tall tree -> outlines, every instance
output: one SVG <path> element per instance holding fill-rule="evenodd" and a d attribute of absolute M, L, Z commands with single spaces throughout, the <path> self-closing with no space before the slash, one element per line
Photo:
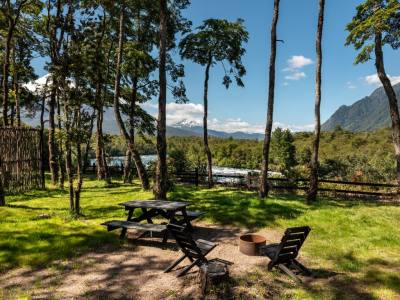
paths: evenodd
<path fill-rule="evenodd" d="M 139 154 L 135 146 L 134 139 L 134 125 L 133 120 L 134 116 L 132 115 L 130 127 L 131 132 L 129 133 L 124 124 L 123 120 L 121 116 L 120 108 L 121 86 L 121 82 L 122 72 L 121 72 L 123 61 L 123 53 L 125 38 L 126 23 L 125 15 L 127 10 L 124 2 L 122 2 L 120 7 L 119 28 L 118 32 L 119 32 L 117 53 L 117 57 L 115 77 L 114 102 L 114 107 L 117 123 L 120 129 L 121 133 L 126 141 L 130 152 L 131 153 L 137 169 L 139 178 L 141 181 L 143 189 L 149 189 L 149 183 L 148 176 Z M 137 94 L 137 82 L 133 82 L 134 88 L 131 100 L 131 114 L 133 114 L 136 106 Z"/>
<path fill-rule="evenodd" d="M 319 0 L 319 11 L 317 32 L 316 45 L 317 60 L 316 63 L 316 82 L 315 105 L 314 111 L 315 117 L 315 122 L 314 137 L 312 151 L 312 155 L 310 165 L 310 185 L 307 196 L 307 201 L 312 202 L 316 200 L 317 193 L 318 189 L 318 169 L 319 165 L 318 156 L 320 140 L 320 133 L 321 129 L 320 118 L 321 92 L 321 85 L 322 55 L 322 37 L 324 21 L 324 12 L 325 0 Z"/>
<path fill-rule="evenodd" d="M 400 41 L 400 4 L 398 0 L 368 0 L 358 6 L 356 15 L 353 18 L 352 22 L 347 25 L 347 30 L 350 31 L 346 41 L 346 45 L 352 44 L 356 50 L 361 50 L 355 60 L 356 64 L 365 62 L 371 59 L 371 54 L 375 53 L 375 65 L 378 76 L 382 84 L 388 99 L 391 119 L 393 141 L 397 165 L 397 181 L 400 190 L 400 124 L 398 102 L 395 92 L 385 69 L 384 60 L 383 45 L 388 44 L 395 48 L 399 47 Z"/>
<path fill-rule="evenodd" d="M 58 150 L 56 136 L 56 125 L 55 118 L 57 103 L 57 96 L 61 85 L 65 84 L 65 73 L 62 67 L 63 55 L 66 51 L 68 44 L 66 40 L 72 30 L 71 23 L 73 16 L 75 0 L 49 0 L 46 4 L 46 9 L 42 16 L 41 21 L 37 25 L 38 32 L 41 36 L 42 51 L 42 55 L 48 57 L 49 61 L 46 67 L 51 75 L 51 90 L 48 103 L 49 109 L 49 128 L 48 137 L 49 159 L 49 165 L 51 173 L 51 180 L 53 185 L 57 184 L 58 178 Z"/>
<path fill-rule="evenodd" d="M 226 20 L 210 19 L 204 21 L 202 25 L 197 28 L 197 32 L 191 33 L 184 37 L 180 44 L 180 54 L 182 58 L 189 59 L 205 67 L 205 74 L 203 96 L 204 105 L 203 132 L 204 149 L 207 157 L 208 173 L 208 183 L 209 187 L 213 187 L 212 166 L 212 156 L 208 141 L 208 90 L 210 74 L 210 70 L 216 63 L 221 63 L 225 72 L 223 79 L 223 83 L 228 89 L 232 81 L 233 76 L 238 86 L 243 87 L 242 77 L 247 73 L 242 63 L 242 56 L 246 53 L 242 45 L 248 41 L 248 33 L 243 24 L 243 20 L 238 20 L 235 22 L 230 22 Z M 231 66 L 228 72 L 223 62 L 226 62 Z"/>
<path fill-rule="evenodd" d="M 3 98 L 3 125 L 5 126 L 9 125 L 8 118 L 9 104 L 9 89 L 10 85 L 9 80 L 12 50 L 14 46 L 14 36 L 22 19 L 29 19 L 29 16 L 37 15 L 41 8 L 41 2 L 37 0 L 23 0 L 15 1 L 5 0 L 3 3 L 3 7 L 2 11 L 5 18 L 5 27 L 4 45 L 3 68 L 2 80 Z M 29 26 L 33 26 L 31 23 Z"/>
<path fill-rule="evenodd" d="M 82 54 L 86 56 L 86 61 L 87 77 L 92 86 L 95 100 L 93 104 L 95 120 L 96 134 L 95 142 L 96 167 L 97 179 L 109 181 L 107 169 L 106 158 L 104 147 L 103 123 L 104 119 L 104 109 L 109 103 L 111 99 L 110 86 L 112 85 L 110 76 L 111 72 L 111 63 L 115 61 L 111 58 L 114 56 L 115 40 L 112 23 L 115 8 L 108 0 L 103 1 L 88 1 L 84 7 L 84 14 L 81 21 L 84 32 L 84 36 L 85 40 L 83 44 Z M 86 150 L 89 150 L 89 143 Z M 88 163 L 87 158 L 84 163 Z"/>
<path fill-rule="evenodd" d="M 267 118 L 264 141 L 263 146 L 263 157 L 261 173 L 260 178 L 260 182 L 259 193 L 260 197 L 267 197 L 269 192 L 268 177 L 269 159 L 271 139 L 271 135 L 273 123 L 274 98 L 275 88 L 275 72 L 277 37 L 277 27 L 279 15 L 279 8 L 280 0 L 274 0 L 274 9 L 271 28 L 271 42 L 270 40 L 271 49 L 269 67 L 269 84 L 268 99 Z"/>
<path fill-rule="evenodd" d="M 167 4 L 167 0 L 159 0 L 159 13 L 160 17 L 159 19 L 160 23 L 159 32 L 159 90 L 158 107 L 157 130 L 157 155 L 158 157 L 156 169 L 156 180 L 154 190 L 155 198 L 162 200 L 167 199 L 167 151 L 166 128 L 166 105 L 167 97 L 166 93 L 167 89 L 166 63 L 167 47 L 167 17 L 168 11 Z"/>

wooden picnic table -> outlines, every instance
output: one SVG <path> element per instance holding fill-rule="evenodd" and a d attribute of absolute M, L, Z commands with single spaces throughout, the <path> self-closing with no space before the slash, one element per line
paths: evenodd
<path fill-rule="evenodd" d="M 133 222 L 138 223 L 142 221 L 146 220 L 148 224 L 153 224 L 153 218 L 159 216 L 160 216 L 168 220 L 169 223 L 176 223 L 185 226 L 191 230 L 192 228 L 191 222 L 191 218 L 187 214 L 186 207 L 190 204 L 186 202 L 179 202 L 160 200 L 134 200 L 118 204 L 125 207 L 125 210 L 128 210 L 127 222 Z M 137 217 L 133 218 L 133 214 L 136 209 L 141 209 L 142 213 Z M 126 236 L 127 228 L 122 228 L 120 237 L 123 238 Z M 164 233 L 163 242 L 166 242 L 168 238 L 168 233 L 166 230 Z M 178 221 L 175 217 L 177 213 L 183 218 Z"/>

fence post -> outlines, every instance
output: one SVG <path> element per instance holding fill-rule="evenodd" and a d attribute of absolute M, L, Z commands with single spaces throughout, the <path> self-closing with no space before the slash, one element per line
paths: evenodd
<path fill-rule="evenodd" d="M 198 186 L 199 184 L 199 175 L 198 168 L 195 168 L 195 185 Z"/>
<path fill-rule="evenodd" d="M 250 189 L 252 184 L 251 176 L 251 172 L 248 172 L 246 177 L 246 181 L 247 189 Z"/>

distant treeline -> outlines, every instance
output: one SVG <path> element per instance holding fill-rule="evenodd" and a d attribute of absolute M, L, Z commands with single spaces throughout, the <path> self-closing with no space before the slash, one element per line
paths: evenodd
<path fill-rule="evenodd" d="M 356 181 L 390 182 L 396 179 L 396 167 L 390 129 L 384 129 L 373 132 L 357 133 L 345 131 L 337 127 L 335 131 L 323 132 L 321 136 L 320 157 L 320 178 Z M 311 155 L 312 133 L 303 132 L 299 133 L 291 133 L 286 130 L 276 129 L 273 134 L 270 159 L 271 171 L 276 171 L 284 173 L 289 177 L 308 177 L 309 165 Z M 242 140 L 215 138 L 210 138 L 210 146 L 212 150 L 214 165 L 238 168 L 257 169 L 261 168 L 262 152 L 262 142 L 255 140 Z M 198 168 L 203 171 L 207 165 L 201 137 L 168 137 L 168 151 L 170 166 L 178 170 Z M 124 156 L 126 152 L 126 147 L 121 137 L 108 135 L 106 139 L 106 148 L 107 156 Z M 137 137 L 137 146 L 141 154 L 155 154 L 155 142 L 152 138 L 146 141 Z M 95 153 L 91 153 L 92 158 Z"/>

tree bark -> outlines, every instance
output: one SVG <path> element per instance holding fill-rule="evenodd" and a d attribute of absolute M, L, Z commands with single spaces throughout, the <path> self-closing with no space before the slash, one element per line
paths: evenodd
<path fill-rule="evenodd" d="M 62 144 L 62 134 L 61 113 L 61 108 L 60 104 L 59 97 L 57 97 L 57 117 L 58 137 L 58 148 L 59 146 L 57 158 L 58 158 L 59 180 L 59 188 L 64 190 L 65 172 L 63 165 L 64 167 L 64 162 Z"/>
<path fill-rule="evenodd" d="M 130 183 L 132 182 L 131 177 L 131 171 L 132 167 L 131 160 L 132 162 L 132 157 L 131 153 L 129 149 L 127 149 L 125 159 L 124 168 L 124 172 L 123 177 L 124 183 Z"/>
<path fill-rule="evenodd" d="M 8 33 L 7 34 L 4 52 L 3 76 L 3 122 L 4 126 L 8 126 L 8 115 L 9 95 L 9 84 L 8 82 L 9 74 L 10 54 L 11 42 L 13 34 L 13 28 L 12 21 L 9 21 Z"/>
<path fill-rule="evenodd" d="M 7 12 L 7 16 L 6 16 L 8 24 L 7 33 L 4 52 L 3 75 L 3 80 L 2 84 L 3 88 L 3 125 L 6 126 L 8 125 L 8 116 L 9 94 L 9 86 L 8 84 L 10 59 L 11 43 L 14 33 L 15 28 L 19 19 L 21 11 L 23 7 L 27 1 L 21 1 L 17 7 L 15 16 L 13 19 L 12 14 L 11 1 L 7 0 L 5 4 L 5 8 Z"/>
<path fill-rule="evenodd" d="M 75 209 L 74 211 L 76 215 L 80 215 L 80 196 L 82 188 L 83 183 L 82 170 L 82 160 L 81 135 L 79 134 L 76 141 L 76 150 L 77 168 L 76 166 L 77 180 L 76 187 L 74 191 L 75 201 Z M 81 126 L 81 110 L 80 112 L 81 107 L 80 107 L 76 109 L 75 115 L 77 120 L 76 121 L 77 127 L 78 131 Z"/>
<path fill-rule="evenodd" d="M 276 55 L 277 33 L 277 25 L 279 17 L 279 8 L 280 0 L 274 0 L 274 11 L 272 20 L 271 33 L 271 50 L 269 68 L 269 86 L 268 99 L 267 118 L 264 141 L 263 146 L 263 154 L 262 167 L 260 177 L 259 197 L 267 197 L 269 190 L 268 180 L 269 158 L 272 128 L 273 124 L 274 98 L 275 86 L 275 71 Z"/>
<path fill-rule="evenodd" d="M 209 53 L 208 62 L 205 71 L 204 90 L 204 94 L 203 98 L 204 104 L 203 130 L 204 149 L 207 157 L 208 177 L 208 188 L 212 188 L 214 184 L 213 182 L 212 167 L 212 156 L 208 141 L 208 123 L 207 125 L 208 119 L 208 90 L 209 74 L 212 63 L 212 56 L 211 52 Z"/>
<path fill-rule="evenodd" d="M 158 157 L 156 171 L 156 181 L 154 191 L 155 197 L 156 199 L 165 200 L 167 199 L 167 151 L 166 128 L 166 83 L 167 85 L 166 73 L 167 29 L 167 0 L 159 0 L 160 10 L 160 30 L 159 53 L 159 97 L 158 102 L 159 108 L 157 122 L 157 155 Z"/>
<path fill-rule="evenodd" d="M 96 141 L 96 159 L 97 177 L 100 181 L 106 179 L 107 175 L 105 166 L 104 161 L 105 154 L 104 153 L 104 147 L 103 130 L 102 126 L 103 122 L 103 105 L 99 103 L 97 107 L 96 106 L 97 111 L 96 128 L 97 128 Z"/>
<path fill-rule="evenodd" d="M 41 177 L 42 183 L 42 189 L 45 189 L 45 159 L 44 146 L 45 146 L 44 142 L 45 137 L 44 136 L 44 122 L 45 102 L 45 96 L 42 97 L 41 105 L 40 124 L 40 149 L 41 153 L 40 170 Z"/>
<path fill-rule="evenodd" d="M 388 77 L 385 70 L 383 53 L 382 46 L 382 35 L 380 32 L 375 34 L 375 55 L 376 59 L 375 64 L 378 76 L 384 88 L 386 94 L 388 98 L 391 119 L 392 129 L 392 136 L 394 147 L 397 166 L 396 173 L 397 177 L 398 191 L 400 191 L 400 121 L 399 114 L 398 103 L 395 92 L 389 78 Z"/>
<path fill-rule="evenodd" d="M 66 163 L 66 170 L 68 181 L 69 196 L 70 202 L 70 208 L 71 212 L 74 212 L 75 210 L 74 192 L 73 181 L 72 159 L 72 152 L 71 139 L 72 141 L 70 114 L 69 108 L 67 104 L 65 104 L 65 108 L 64 111 L 66 120 L 65 121 L 65 127 L 67 138 L 65 139 Z"/>
<path fill-rule="evenodd" d="M 318 188 L 318 171 L 319 165 L 318 158 L 321 126 L 320 121 L 321 88 L 321 84 L 322 78 L 321 74 L 322 66 L 322 38 L 324 19 L 324 12 L 325 0 L 319 0 L 319 12 L 317 33 L 316 44 L 317 60 L 316 65 L 316 83 L 315 106 L 315 124 L 313 145 L 310 170 L 310 185 L 307 196 L 307 202 L 311 203 L 315 201 L 317 196 Z"/>
<path fill-rule="evenodd" d="M 95 98 L 95 106 L 97 118 L 96 119 L 96 157 L 97 179 L 102 180 L 107 179 L 107 173 L 105 160 L 103 130 L 103 112 L 104 102 L 101 97 L 103 88 L 104 88 L 104 99 L 106 96 L 106 85 L 103 78 L 102 71 L 100 67 L 101 61 L 101 47 L 103 39 L 105 34 L 106 26 L 106 16 L 105 11 L 103 17 L 102 29 L 102 33 L 97 43 L 96 59 L 97 71 Z M 109 50 L 107 58 L 107 65 L 106 80 L 108 79 L 110 54 L 112 47 L 112 42 Z"/>
<path fill-rule="evenodd" d="M 5 193 L 3 185 L 3 173 L 2 160 L 0 156 L 0 206 L 5 206 Z"/>
<path fill-rule="evenodd" d="M 15 97 L 15 105 L 16 123 L 17 127 L 20 127 L 21 126 L 20 107 L 20 103 L 19 84 L 18 73 L 16 59 L 16 54 L 15 52 L 16 50 L 14 45 L 13 54 L 13 78 Z"/>
<path fill-rule="evenodd" d="M 52 81 L 52 85 L 50 99 L 48 102 L 49 108 L 49 124 L 48 137 L 49 159 L 49 166 L 51 173 L 51 180 L 53 185 L 56 185 L 58 180 L 58 173 L 57 154 L 57 150 L 55 136 L 55 117 L 56 95 L 54 77 L 53 75 Z"/>
<path fill-rule="evenodd" d="M 89 164 L 89 154 L 91 147 L 91 142 L 93 133 L 94 125 L 94 121 L 96 117 L 96 109 L 94 109 L 91 116 L 90 121 L 89 131 L 89 135 L 87 136 L 87 140 L 85 146 L 85 152 L 83 158 L 83 162 L 82 173 L 85 174 L 86 174 L 87 168 Z"/>

